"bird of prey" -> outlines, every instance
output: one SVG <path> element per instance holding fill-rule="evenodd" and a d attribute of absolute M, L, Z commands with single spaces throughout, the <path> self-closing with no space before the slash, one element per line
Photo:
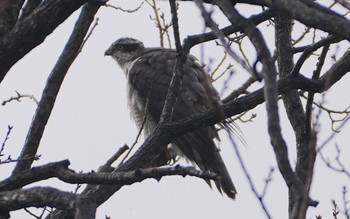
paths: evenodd
<path fill-rule="evenodd" d="M 104 54 L 110 56 L 119 64 L 125 73 L 127 79 L 128 103 L 131 115 L 135 121 L 136 124 L 140 129 L 146 116 L 143 133 L 147 136 L 151 134 L 159 121 L 165 101 L 176 61 L 176 51 L 171 49 L 159 48 L 146 48 L 142 42 L 132 38 L 127 37 L 116 40 Z M 173 139 L 172 144 L 180 154 L 196 164 L 202 170 L 216 173 L 220 176 L 220 180 L 216 184 L 219 191 L 224 191 L 228 197 L 234 199 L 237 192 L 213 138 L 218 137 L 217 131 L 214 126 L 210 126 L 183 135 L 183 136 Z M 184 73 L 178 97 L 174 107 L 172 121 L 183 119 L 194 114 L 219 105 L 220 103 L 220 98 L 217 92 L 211 83 L 210 77 L 192 55 L 188 55 L 187 59 L 184 65 Z"/>

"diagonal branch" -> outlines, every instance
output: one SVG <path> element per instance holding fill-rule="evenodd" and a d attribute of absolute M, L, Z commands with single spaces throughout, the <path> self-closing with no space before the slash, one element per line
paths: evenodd
<path fill-rule="evenodd" d="M 0 1 L 0 37 L 7 33 L 10 29 L 11 30 L 16 23 L 21 8 L 24 2 L 24 0 L 4 0 Z"/>
<path fill-rule="evenodd" d="M 172 114 L 179 92 L 184 72 L 183 68 L 186 61 L 189 50 L 184 50 L 181 44 L 180 37 L 178 20 L 176 3 L 175 0 L 169 0 L 170 4 L 172 16 L 172 22 L 173 26 L 176 49 L 177 54 L 175 66 L 169 87 L 159 123 L 158 126 L 163 126 L 164 123 L 171 121 Z"/>
<path fill-rule="evenodd" d="M 63 51 L 50 75 L 45 86 L 42 97 L 39 103 L 26 138 L 25 143 L 20 156 L 20 160 L 17 164 L 13 172 L 14 175 L 19 172 L 30 168 L 31 165 L 34 160 L 40 141 L 54 105 L 58 92 L 65 76 L 70 66 L 78 55 L 80 50 L 80 47 L 89 29 L 91 23 L 93 22 L 95 14 L 101 5 L 98 3 L 92 3 L 92 2 L 85 5 L 75 25 L 73 32 L 68 41 Z"/>

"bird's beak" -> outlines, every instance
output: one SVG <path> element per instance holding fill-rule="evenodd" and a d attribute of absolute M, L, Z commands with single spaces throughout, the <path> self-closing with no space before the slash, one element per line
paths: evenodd
<path fill-rule="evenodd" d="M 104 54 L 105 56 L 109 56 L 113 54 L 112 53 L 111 48 L 110 48 L 106 50 Z"/>

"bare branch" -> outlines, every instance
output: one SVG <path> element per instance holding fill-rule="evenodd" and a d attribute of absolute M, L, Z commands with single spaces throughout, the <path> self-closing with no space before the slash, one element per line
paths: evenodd
<path fill-rule="evenodd" d="M 306 47 L 302 47 L 305 48 L 305 49 L 295 65 L 290 74 L 294 75 L 299 74 L 299 72 L 302 66 L 309 56 L 318 49 L 324 46 L 328 45 L 328 46 L 333 43 L 337 43 L 337 42 L 341 41 L 341 38 L 331 35 L 319 41 L 318 42 Z"/>
<path fill-rule="evenodd" d="M 336 2 L 344 7 L 349 10 L 350 10 L 350 3 L 348 1 L 342 0 L 335 0 L 335 2 Z"/>
<path fill-rule="evenodd" d="M 350 219 L 350 210 L 349 205 L 348 207 L 349 202 L 346 196 L 347 196 L 348 191 L 346 185 L 345 187 L 344 185 L 342 194 L 343 200 L 344 209 L 343 212 L 347 219 Z"/>
<path fill-rule="evenodd" d="M 242 169 L 249 183 L 251 189 L 254 194 L 258 200 L 267 218 L 271 219 L 271 216 L 267 209 L 267 207 L 263 199 L 266 192 L 268 181 L 266 181 L 264 191 L 261 196 L 257 191 L 251 178 L 241 156 L 237 146 L 233 139 L 232 133 L 231 132 L 227 126 L 225 128 L 228 135 L 230 141 L 233 146 Z M 270 174 L 272 174 L 272 171 L 270 171 L 269 178 L 270 180 Z"/>
<path fill-rule="evenodd" d="M 69 68 L 81 50 L 81 45 L 89 29 L 90 25 L 93 21 L 95 14 L 101 5 L 92 2 L 85 5 L 75 25 L 73 32 L 68 41 L 63 51 L 49 77 L 45 86 L 42 97 L 40 101 L 26 138 L 25 144 L 23 148 L 18 162 L 13 172 L 14 175 L 19 172 L 30 168 L 32 163 L 34 158 L 38 148 L 44 130 L 52 110 L 61 85 L 66 74 Z"/>
<path fill-rule="evenodd" d="M 151 2 L 148 0 L 145 1 L 150 5 L 150 6 L 153 10 L 154 16 L 156 17 L 152 18 L 151 16 L 151 19 L 155 21 L 156 28 L 157 28 L 159 32 L 160 42 L 160 47 L 164 47 L 164 37 L 163 30 L 161 22 L 161 19 L 159 13 L 159 9 L 157 5 L 156 0 L 150 0 L 153 2 Z"/>
<path fill-rule="evenodd" d="M 339 172 L 345 174 L 350 180 L 350 172 L 346 168 L 340 159 L 341 150 L 337 144 L 335 144 L 336 153 L 335 160 L 338 166 L 337 168 L 334 164 L 333 166 L 332 162 L 329 159 L 325 158 L 322 152 L 323 151 L 319 151 L 320 158 L 321 158 L 324 163 L 325 163 L 327 167 L 334 171 Z"/>
<path fill-rule="evenodd" d="M 320 48 L 330 44 L 341 42 L 344 39 L 340 37 L 335 37 L 334 35 L 330 35 L 310 45 L 298 47 L 293 47 L 293 53 L 297 53 L 302 52 L 308 53 L 312 52 L 311 53 L 319 49 Z M 306 57 L 306 54 L 305 55 Z"/>
<path fill-rule="evenodd" d="M 32 100 L 38 105 L 38 101 L 37 100 L 34 96 L 35 95 L 23 94 L 18 93 L 20 92 L 15 91 L 17 95 L 17 96 L 10 97 L 9 99 L 5 100 L 2 102 L 2 106 L 4 106 L 8 103 L 15 100 L 19 102 L 21 102 L 21 99 L 24 98 L 28 98 Z"/>
<path fill-rule="evenodd" d="M 347 19 L 323 6 L 312 1 L 303 1 L 299 0 L 291 1 L 278 0 L 274 0 L 269 6 L 274 8 L 279 11 L 289 16 L 293 19 L 295 19 L 307 26 L 313 27 L 335 35 L 341 36 L 347 39 L 350 39 L 350 24 Z"/>
<path fill-rule="evenodd" d="M 0 38 L 4 35 L 15 26 L 21 8 L 24 2 L 24 0 L 2 0 L 0 3 Z"/>
<path fill-rule="evenodd" d="M 325 89 L 327 90 L 328 88 L 341 79 L 344 75 L 350 71 L 350 51 L 346 51 L 343 56 L 335 63 L 332 66 L 322 77 L 321 75 L 321 79 L 325 81 L 326 85 Z"/>
<path fill-rule="evenodd" d="M 5 155 L 3 154 L 2 154 L 4 150 L 7 140 L 8 140 L 11 133 L 11 131 L 13 127 L 14 126 L 8 125 L 8 130 L 6 134 L 5 139 L 3 141 L 2 145 L 0 149 L 0 157 L 3 156 Z M 1 158 L 0 160 L 1 162 Z"/>
<path fill-rule="evenodd" d="M 224 33 L 220 31 L 220 30 L 217 25 L 218 24 L 215 24 L 211 17 L 211 13 L 206 10 L 200 0 L 195 1 L 202 14 L 203 19 L 204 19 L 207 26 L 211 28 L 213 32 L 217 37 L 220 41 L 225 50 L 237 63 L 241 65 L 242 68 L 252 75 L 254 75 L 258 78 L 261 78 L 254 69 L 251 68 L 249 64 L 247 64 L 245 60 L 241 58 L 231 49 L 229 44 L 227 43 L 225 39 L 226 37 Z"/>
<path fill-rule="evenodd" d="M 127 13 L 133 13 L 139 10 L 142 6 L 144 2 L 141 2 L 141 3 L 137 8 L 133 9 L 124 9 L 120 7 L 115 6 L 110 4 L 105 4 L 106 7 L 110 7 L 116 10 L 120 10 Z"/>
<path fill-rule="evenodd" d="M 32 13 L 34 9 L 38 7 L 42 2 L 42 0 L 27 0 L 25 4 L 22 8 L 22 11 L 19 18 L 19 21 L 21 21 Z"/>
<path fill-rule="evenodd" d="M 78 53 L 82 52 L 82 48 L 83 48 L 85 44 L 88 40 L 99 23 L 97 22 L 99 22 L 99 18 L 97 16 L 94 23 L 92 26 L 86 36 L 82 42 Z"/>
<path fill-rule="evenodd" d="M 20 172 L 20 174 L 14 175 L 0 182 L 0 191 L 2 191 L 18 189 L 26 185 L 39 181 L 52 178 L 59 178 L 61 181 L 72 184 L 81 184 L 85 183 L 89 184 L 120 185 L 130 185 L 136 182 L 140 182 L 149 178 L 153 178 L 159 181 L 163 176 L 176 175 L 186 176 L 186 175 L 199 177 L 205 179 L 217 180 L 217 175 L 214 173 L 199 171 L 192 167 L 184 167 L 178 166 L 162 168 L 147 168 L 124 172 L 115 172 L 109 173 L 103 172 L 95 173 L 97 172 L 85 173 L 76 173 L 68 168 L 69 162 L 68 160 L 57 162 L 33 168 L 32 169 Z"/>
<path fill-rule="evenodd" d="M 119 149 L 111 158 L 109 158 L 105 164 L 99 167 L 98 171 L 101 172 L 112 172 L 110 171 L 106 171 L 111 168 L 112 168 L 111 166 L 125 151 L 129 150 L 129 148 L 126 144 L 124 145 L 120 148 Z"/>
<path fill-rule="evenodd" d="M 189 49 L 198 44 L 206 42 L 217 39 L 217 36 L 214 31 L 211 32 L 189 36 L 186 39 L 186 43 Z M 271 18 L 274 14 L 272 10 L 267 10 L 257 15 L 254 15 L 249 18 L 247 18 L 257 25 Z M 227 36 L 234 33 L 239 31 L 239 30 L 236 25 L 231 25 L 221 29 L 220 28 L 220 32 L 224 33 Z"/>
<path fill-rule="evenodd" d="M 337 133 L 338 132 L 333 132 L 322 144 L 318 147 L 317 152 L 318 153 L 326 146 L 327 146 L 330 141 L 334 138 Z M 343 121 L 340 125 L 339 125 L 337 129 L 339 130 L 343 128 L 350 119 L 350 116 L 349 116 L 344 120 Z"/>
<path fill-rule="evenodd" d="M 227 97 L 222 100 L 223 103 L 226 103 L 232 100 L 233 100 L 242 94 L 246 93 L 248 88 L 254 83 L 257 81 L 257 80 L 255 76 L 251 76 L 246 82 L 241 85 L 242 86 L 238 88 L 231 92 Z"/>
<path fill-rule="evenodd" d="M 43 42 L 46 37 L 59 25 L 69 17 L 72 13 L 83 5 L 88 0 L 77 0 L 73 1 L 69 0 L 60 0 L 56 1 L 46 1 L 46 4 L 40 4 L 34 12 L 25 19 L 19 22 L 0 39 L 0 64 L 0 82 L 1 82 L 11 67 L 26 54 L 38 45 Z"/>
<path fill-rule="evenodd" d="M 139 138 L 140 139 L 142 132 L 144 128 L 145 123 L 147 119 L 147 113 L 144 113 L 145 117 L 143 119 L 141 126 L 135 139 L 135 140 L 130 148 L 121 161 L 118 166 L 120 166 L 123 162 L 124 164 L 124 162 L 130 154 L 131 152 L 138 142 Z M 147 109 L 148 101 L 146 101 L 145 109 Z"/>
<path fill-rule="evenodd" d="M 96 205 L 85 197 L 81 195 L 72 194 L 69 192 L 63 192 L 53 188 L 47 187 L 33 187 L 35 188 L 16 190 L 8 191 L 4 191 L 0 192 L 0 212 L 7 212 L 24 208 L 31 207 L 43 207 L 48 206 L 66 210 L 75 211 L 75 219 L 94 219 L 95 217 Z"/>
<path fill-rule="evenodd" d="M 175 66 L 172 78 L 169 86 L 168 91 L 160 119 L 158 126 L 162 126 L 166 123 L 171 121 L 172 114 L 176 101 L 179 92 L 180 86 L 184 72 L 183 68 L 186 61 L 189 50 L 183 49 L 180 39 L 179 26 L 178 21 L 177 8 L 175 0 L 169 0 L 170 4 L 172 17 L 172 21 L 174 33 L 175 44 L 177 53 L 177 57 Z"/>

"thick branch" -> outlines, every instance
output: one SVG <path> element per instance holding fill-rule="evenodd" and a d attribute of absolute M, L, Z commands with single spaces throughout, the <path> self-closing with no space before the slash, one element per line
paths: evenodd
<path fill-rule="evenodd" d="M 63 192 L 53 188 L 47 187 L 36 187 L 34 188 L 19 190 L 0 192 L 0 213 L 2 213 L 25 208 L 30 207 L 43 207 L 47 206 L 76 212 L 75 213 L 75 219 L 95 219 L 96 205 L 81 195 L 73 194 L 69 192 Z"/>
<path fill-rule="evenodd" d="M 30 168 L 36 154 L 44 130 L 52 110 L 61 85 L 66 74 L 69 68 L 79 53 L 85 36 L 87 33 L 91 23 L 93 22 L 95 14 L 101 5 L 97 3 L 90 2 L 85 5 L 76 23 L 73 31 L 64 49 L 48 79 L 41 99 L 39 103 L 26 138 L 25 144 L 23 148 L 19 159 L 20 159 L 15 168 L 13 174 L 15 174 L 19 172 Z M 57 1 L 49 1 L 53 3 Z M 1 61 L 1 54 L 0 59 Z"/>
<path fill-rule="evenodd" d="M 55 1 L 46 1 L 39 6 L 31 15 L 17 23 L 15 26 L 0 39 L 0 83 L 13 65 L 30 51 L 38 45 L 43 42 L 46 37 L 59 25 L 67 19 L 72 13 L 83 5 L 87 0 L 59 0 Z"/>
<path fill-rule="evenodd" d="M 342 57 L 342 58 L 337 61 L 321 78 L 325 83 L 325 90 L 329 89 L 332 86 L 343 77 L 346 73 L 350 71 L 350 51 L 347 51 Z"/>
<path fill-rule="evenodd" d="M 282 99 L 285 107 L 288 118 L 295 134 L 297 147 L 297 157 L 296 174 L 308 189 L 311 178 L 313 169 L 308 167 L 312 167 L 315 159 L 311 159 L 310 154 L 315 154 L 308 151 L 312 148 L 308 147 L 309 139 L 307 135 L 307 129 L 311 129 L 311 127 L 306 127 L 305 114 L 302 104 L 297 91 L 295 90 L 282 95 Z M 279 74 L 281 78 L 285 77 L 290 74 L 294 66 L 293 59 L 293 54 L 291 42 L 292 22 L 289 18 L 287 18 L 280 14 L 275 17 L 275 26 L 276 24 L 275 35 L 277 52 L 276 56 L 278 62 Z M 308 190 L 303 191 L 301 194 L 290 190 L 289 193 L 289 210 L 290 215 L 295 206 L 297 201 L 304 203 L 297 206 L 301 206 L 297 211 L 299 214 L 298 218 L 306 218 L 307 202 L 302 200 L 308 200 Z"/>
<path fill-rule="evenodd" d="M 232 24 L 237 25 L 241 31 L 245 33 L 249 37 L 257 52 L 259 60 L 263 65 L 263 72 L 265 84 L 264 88 L 264 92 L 266 103 L 266 108 L 268 119 L 268 129 L 270 136 L 272 145 L 274 149 L 279 169 L 283 177 L 290 190 L 303 190 L 303 186 L 292 170 L 289 160 L 287 146 L 282 136 L 281 132 L 277 100 L 278 102 L 278 94 L 276 78 L 277 74 L 274 63 L 266 44 L 260 32 L 251 21 L 248 20 L 241 16 L 235 9 L 232 3 L 226 0 L 227 1 L 216 1 L 217 4 Z"/>
<path fill-rule="evenodd" d="M 16 22 L 21 8 L 24 2 L 24 0 L 3 0 L 1 1 L 0 2 L 0 37 L 7 33 L 14 26 Z"/>
<path fill-rule="evenodd" d="M 349 40 L 350 40 L 350 22 L 344 17 L 329 9 L 318 4 L 313 1 L 307 1 L 295 0 L 291 1 L 287 0 L 273 0 L 269 6 L 282 13 L 290 16 L 290 18 L 295 19 L 307 26 L 313 27 L 338 36 L 341 36 Z"/>
<path fill-rule="evenodd" d="M 41 4 L 42 0 L 27 0 L 25 4 L 22 8 L 22 12 L 20 17 L 19 18 L 20 22 L 21 21 L 32 13 L 36 7 L 37 7 Z"/>

